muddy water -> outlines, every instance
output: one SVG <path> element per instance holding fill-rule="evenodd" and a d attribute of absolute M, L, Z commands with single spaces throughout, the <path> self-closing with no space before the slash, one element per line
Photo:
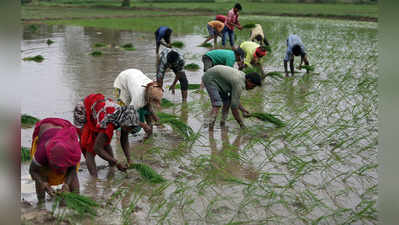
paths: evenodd
<path fill-rule="evenodd" d="M 282 62 L 285 51 L 285 38 L 290 33 L 299 33 L 305 43 L 311 64 L 317 66 L 314 74 L 297 73 L 295 77 L 283 80 L 267 78 L 262 88 L 243 94 L 242 103 L 251 111 L 264 111 L 279 115 L 289 124 L 286 128 L 276 129 L 273 125 L 250 119 L 245 120 L 249 130 L 241 133 L 231 114 L 227 123 L 228 129 L 221 129 L 218 125 L 212 134 L 202 125 L 210 109 L 208 96 L 190 92 L 188 105 L 180 105 L 180 93 L 165 92 L 165 97 L 177 105 L 163 111 L 177 115 L 198 133 L 198 138 L 191 143 L 186 143 L 170 127 L 156 128 L 152 139 L 142 144 L 143 133 L 130 138 L 131 150 L 136 161 L 150 165 L 169 180 L 165 185 L 154 185 L 144 182 L 136 172 L 123 173 L 108 167 L 107 163 L 97 157 L 97 164 L 100 168 L 98 179 L 91 179 L 83 160 L 79 174 L 81 193 L 94 198 L 103 206 L 99 211 L 100 216 L 94 219 L 96 224 L 156 224 L 164 222 L 175 224 L 223 224 L 227 221 L 248 224 L 306 224 L 316 221 L 328 224 L 337 223 L 376 224 L 373 211 L 365 207 L 376 199 L 377 174 L 376 170 L 377 98 L 375 81 L 377 77 L 376 25 L 372 23 L 266 17 L 242 17 L 243 21 L 261 23 L 274 51 L 265 58 L 264 67 L 265 71 L 283 71 Z M 20 111 L 40 118 L 54 116 L 72 120 L 72 108 L 76 102 L 90 93 L 99 92 L 111 97 L 113 80 L 119 72 L 128 68 L 140 69 L 151 78 L 155 80 L 154 34 L 69 26 L 42 26 L 34 34 L 25 29 L 21 46 L 23 57 L 41 54 L 46 59 L 41 63 L 22 61 L 21 68 L 24 79 Z M 197 46 L 204 40 L 198 30 L 195 34 L 173 37 L 186 43 L 182 51 L 187 63 L 196 62 L 201 68 L 198 72 L 187 72 L 189 81 L 198 84 L 202 74 L 201 56 L 208 50 Z M 36 206 L 37 201 L 33 183 L 28 173 L 28 164 L 22 164 L 21 169 L 21 197 Z M 21 146 L 30 146 L 32 129 L 22 129 Z M 94 57 L 89 55 L 95 43 L 104 43 L 108 46 L 100 49 L 104 56 Z M 124 159 L 117 132 L 112 143 L 117 158 Z M 124 51 L 119 46 L 133 42 L 137 51 Z M 173 81 L 173 73 L 168 73 L 165 77 L 167 86 Z M 238 41 L 247 39 L 247 32 L 238 33 Z M 81 224 L 92 224 L 91 219 L 76 219 Z M 56 42 L 49 46 L 45 43 L 48 38 Z M 48 201 L 45 207 L 50 211 L 52 202 Z"/>

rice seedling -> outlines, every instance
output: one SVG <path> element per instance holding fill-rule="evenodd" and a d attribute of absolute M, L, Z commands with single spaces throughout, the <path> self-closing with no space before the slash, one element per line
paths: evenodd
<path fill-rule="evenodd" d="M 90 53 L 90 55 L 95 57 L 100 56 L 103 54 L 101 51 L 94 51 Z"/>
<path fill-rule="evenodd" d="M 160 112 L 158 115 L 159 118 L 161 123 L 166 123 L 176 130 L 186 139 L 190 139 L 194 134 L 192 128 L 181 121 L 175 116 L 170 114 Z"/>
<path fill-rule="evenodd" d="M 244 25 L 241 27 L 245 29 L 250 29 L 255 27 L 255 24 L 253 23 L 249 23 Z"/>
<path fill-rule="evenodd" d="M 267 113 L 263 113 L 255 112 L 250 114 L 249 117 L 254 117 L 259 119 L 263 121 L 268 121 L 272 123 L 273 123 L 279 127 L 283 127 L 287 125 L 282 121 L 271 114 Z"/>
<path fill-rule="evenodd" d="M 25 162 L 30 160 L 31 159 L 30 152 L 30 148 L 25 147 L 21 147 L 21 162 Z"/>
<path fill-rule="evenodd" d="M 200 89 L 200 84 L 189 84 L 188 87 L 189 90 L 195 90 Z M 178 89 L 182 88 L 181 87 L 180 84 L 176 84 L 175 88 Z"/>
<path fill-rule="evenodd" d="M 266 50 L 267 52 L 271 53 L 272 51 L 271 46 L 269 45 L 263 45 L 263 46 Z"/>
<path fill-rule="evenodd" d="M 50 45 L 54 43 L 54 41 L 53 41 L 49 39 L 46 41 L 47 45 Z"/>
<path fill-rule="evenodd" d="M 95 207 L 96 208 L 100 206 L 97 202 L 88 197 L 80 195 L 75 193 L 69 192 L 60 192 L 56 194 L 55 198 L 55 202 L 53 205 L 53 211 L 55 211 L 56 207 L 59 206 L 62 201 L 65 203 L 66 207 L 76 212 L 81 216 L 87 215 L 92 216 L 96 216 L 97 214 Z"/>
<path fill-rule="evenodd" d="M 201 47 L 212 48 L 212 44 L 210 43 L 203 43 L 200 45 L 198 46 Z"/>
<path fill-rule="evenodd" d="M 104 43 L 96 43 L 95 42 L 94 47 L 99 48 L 104 47 L 107 45 Z"/>
<path fill-rule="evenodd" d="M 26 57 L 22 59 L 25 61 L 32 61 L 39 62 L 39 63 L 43 61 L 44 59 L 45 58 L 41 55 L 37 55 L 33 57 Z"/>
<path fill-rule="evenodd" d="M 175 41 L 171 43 L 172 46 L 178 48 L 183 48 L 184 47 L 184 43 L 180 41 Z"/>
<path fill-rule="evenodd" d="M 37 118 L 26 114 L 22 114 L 24 115 L 21 115 L 21 123 L 22 127 L 26 128 L 31 127 L 32 127 L 40 120 Z"/>
<path fill-rule="evenodd" d="M 29 25 L 28 29 L 32 32 L 36 32 L 38 30 L 38 26 L 33 24 Z"/>
<path fill-rule="evenodd" d="M 268 76 L 275 78 L 273 77 L 284 78 L 284 76 L 281 72 L 273 71 L 274 72 L 270 72 L 265 75 Z"/>
<path fill-rule="evenodd" d="M 184 69 L 191 71 L 196 71 L 200 68 L 198 64 L 192 63 L 186 65 L 185 64 Z"/>
<path fill-rule="evenodd" d="M 300 66 L 304 69 L 306 69 L 307 72 L 311 72 L 314 71 L 315 68 L 314 65 L 304 65 Z"/>
<path fill-rule="evenodd" d="M 152 183 L 161 183 L 166 181 L 162 176 L 157 173 L 157 172 L 147 165 L 139 163 L 134 163 L 129 166 L 129 169 L 135 169 L 139 172 L 141 176 Z"/>
<path fill-rule="evenodd" d="M 161 107 L 164 108 L 168 108 L 174 106 L 175 104 L 168 100 L 164 98 L 162 98 L 161 103 Z"/>

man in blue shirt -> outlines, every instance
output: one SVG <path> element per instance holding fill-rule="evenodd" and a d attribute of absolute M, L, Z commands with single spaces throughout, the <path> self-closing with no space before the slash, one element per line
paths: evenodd
<path fill-rule="evenodd" d="M 309 66 L 308 58 L 307 60 L 305 48 L 299 36 L 292 34 L 288 36 L 287 43 L 287 47 L 286 54 L 284 60 L 284 65 L 285 73 L 288 78 L 288 73 L 287 64 L 289 60 L 290 62 L 290 68 L 291 74 L 293 77 L 294 73 L 294 56 L 301 56 L 301 62 L 298 68 L 299 69 L 301 69 L 302 64 L 304 63 Z"/>
<path fill-rule="evenodd" d="M 159 49 L 160 45 L 164 45 L 166 47 L 171 48 L 171 41 L 170 39 L 172 31 L 173 30 L 168 27 L 164 26 L 160 26 L 155 32 L 156 46 L 156 54 L 158 57 L 159 51 Z M 165 42 L 162 41 L 163 38 Z"/>

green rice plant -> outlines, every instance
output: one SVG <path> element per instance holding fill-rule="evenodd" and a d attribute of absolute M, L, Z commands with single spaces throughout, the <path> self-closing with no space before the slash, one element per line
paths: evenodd
<path fill-rule="evenodd" d="M 102 52 L 100 51 L 94 51 L 89 54 L 95 57 L 103 55 L 102 54 Z"/>
<path fill-rule="evenodd" d="M 267 52 L 271 53 L 272 51 L 271 46 L 269 45 L 263 45 L 263 46 L 266 50 Z"/>
<path fill-rule="evenodd" d="M 175 104 L 168 100 L 164 98 L 162 98 L 161 103 L 161 107 L 164 108 L 168 108 L 174 106 Z"/>
<path fill-rule="evenodd" d="M 139 172 L 141 176 L 152 183 L 161 183 L 165 181 L 166 181 L 162 176 L 157 173 L 157 172 L 147 165 L 138 163 L 134 163 L 129 166 L 129 169 L 135 169 Z"/>
<path fill-rule="evenodd" d="M 267 113 L 263 113 L 255 112 L 250 114 L 249 117 L 254 117 L 259 119 L 263 121 L 268 121 L 272 123 L 273 123 L 279 127 L 283 127 L 287 125 L 282 121 L 279 119 L 275 117 L 271 114 Z"/>
<path fill-rule="evenodd" d="M 189 90 L 195 90 L 200 89 L 200 84 L 189 84 L 188 87 Z M 175 88 L 178 89 L 182 88 L 181 87 L 180 84 L 176 84 Z"/>
<path fill-rule="evenodd" d="M 104 43 L 96 43 L 95 42 L 94 47 L 98 48 L 100 47 L 104 47 L 107 45 Z"/>
<path fill-rule="evenodd" d="M 212 48 L 212 44 L 210 43 L 203 43 L 200 45 L 198 46 L 201 47 Z"/>
<path fill-rule="evenodd" d="M 25 61 L 32 61 L 39 62 L 39 63 L 43 61 L 44 59 L 45 58 L 41 55 L 37 55 L 33 57 L 26 57 L 22 59 Z"/>
<path fill-rule="evenodd" d="M 30 149 L 26 147 L 21 147 L 21 161 L 24 162 L 29 161 L 31 158 L 30 153 Z"/>
<path fill-rule="evenodd" d="M 49 45 L 50 45 L 54 43 L 55 42 L 49 39 L 45 42 Z"/>
<path fill-rule="evenodd" d="M 308 71 L 306 72 L 310 72 L 314 71 L 315 68 L 314 65 L 302 65 L 302 67 L 301 65 L 302 69 L 306 69 Z"/>
<path fill-rule="evenodd" d="M 281 72 L 273 71 L 274 72 L 270 72 L 265 75 L 268 76 L 273 77 L 284 78 L 284 76 Z"/>
<path fill-rule="evenodd" d="M 38 30 L 38 26 L 36 25 L 32 24 L 28 26 L 30 27 L 28 29 L 32 32 L 36 32 Z"/>
<path fill-rule="evenodd" d="M 187 125 L 178 119 L 177 116 L 161 112 L 157 114 L 160 120 L 160 123 L 165 123 L 169 124 L 172 128 L 176 130 L 187 140 L 194 136 L 195 136 L 194 132 L 191 127 Z"/>
<path fill-rule="evenodd" d="M 185 64 L 184 69 L 191 71 L 196 71 L 200 68 L 198 64 L 192 63 L 186 65 Z"/>
<path fill-rule="evenodd" d="M 184 47 L 184 43 L 180 41 L 174 41 L 176 42 L 172 42 L 171 45 L 174 47 L 179 48 L 183 48 Z"/>
<path fill-rule="evenodd" d="M 250 29 L 255 27 L 255 24 L 253 23 L 249 23 L 244 25 L 241 27 L 245 29 Z"/>
<path fill-rule="evenodd" d="M 26 114 L 22 114 L 24 115 L 21 115 L 21 123 L 22 127 L 32 127 L 40 120 L 37 118 Z"/>
<path fill-rule="evenodd" d="M 134 44 L 129 43 L 128 44 L 124 44 L 122 47 L 124 50 L 129 51 L 134 51 L 137 49 L 132 45 Z"/>
<path fill-rule="evenodd" d="M 100 205 L 95 201 L 88 197 L 83 196 L 75 193 L 69 192 L 60 192 L 58 193 L 57 193 L 55 198 L 55 202 L 53 206 L 53 211 L 55 211 L 56 207 L 60 205 L 61 201 L 64 201 L 66 207 L 76 212 L 81 216 L 86 215 L 92 216 L 96 216 L 97 215 L 95 207 L 96 208 L 100 206 Z"/>

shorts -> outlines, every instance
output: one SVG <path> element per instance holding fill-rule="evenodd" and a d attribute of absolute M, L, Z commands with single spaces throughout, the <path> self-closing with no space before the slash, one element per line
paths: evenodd
<path fill-rule="evenodd" d="M 212 59 L 208 56 L 207 55 L 203 55 L 202 57 L 202 61 L 204 65 L 204 72 L 205 72 L 210 68 L 214 66 Z"/>
<path fill-rule="evenodd" d="M 210 37 L 215 37 L 216 36 L 216 32 L 213 27 L 211 27 L 208 23 L 207 26 L 208 32 Z"/>
<path fill-rule="evenodd" d="M 213 107 L 221 107 L 221 106 L 229 103 L 231 98 L 231 97 L 225 94 L 219 92 L 219 91 L 216 84 L 212 82 L 206 82 L 205 80 L 204 85 L 210 97 L 211 103 Z"/>

